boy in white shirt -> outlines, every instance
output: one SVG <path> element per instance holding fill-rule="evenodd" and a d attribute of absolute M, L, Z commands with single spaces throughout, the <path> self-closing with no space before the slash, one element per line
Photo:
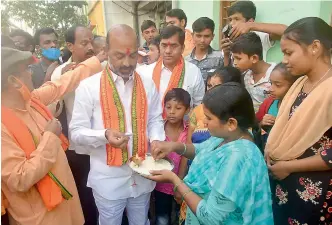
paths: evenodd
<path fill-rule="evenodd" d="M 269 96 L 267 94 L 271 85 L 270 82 L 270 75 L 272 71 L 276 64 L 274 63 L 268 63 L 263 60 L 262 44 L 258 35 L 252 32 L 239 36 L 231 46 L 231 51 L 234 57 L 234 66 L 240 70 L 244 75 L 244 83 L 247 90 L 251 96 L 254 106 L 255 112 L 257 112 L 264 99 Z"/>

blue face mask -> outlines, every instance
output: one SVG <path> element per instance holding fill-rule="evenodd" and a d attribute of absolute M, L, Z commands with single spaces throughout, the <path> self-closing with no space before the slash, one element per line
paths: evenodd
<path fill-rule="evenodd" d="M 49 60 L 53 61 L 58 60 L 58 59 L 61 55 L 61 53 L 60 49 L 56 48 L 50 48 L 46 49 L 42 49 L 42 56 L 43 56 Z"/>

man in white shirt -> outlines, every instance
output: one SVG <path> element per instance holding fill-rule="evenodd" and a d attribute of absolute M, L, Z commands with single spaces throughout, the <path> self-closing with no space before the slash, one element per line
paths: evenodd
<path fill-rule="evenodd" d="M 91 188 L 86 187 L 88 173 L 90 169 L 90 160 L 88 155 L 83 155 L 82 151 L 78 154 L 75 153 L 75 148 L 74 144 L 70 138 L 70 132 L 68 132 L 69 140 L 70 145 L 66 153 L 77 187 L 85 219 L 85 225 L 97 225 L 97 209 L 94 200 Z M 76 65 L 95 55 L 93 48 L 93 34 L 89 28 L 81 26 L 75 26 L 68 29 L 65 36 L 67 47 L 72 54 L 69 60 L 55 69 L 50 80 L 54 81 L 59 80 L 63 72 L 64 68 L 70 64 Z M 70 92 L 64 96 L 63 100 L 59 101 L 60 109 L 57 113 L 58 115 L 60 110 L 64 110 L 60 113 L 60 118 L 65 118 L 66 120 L 61 120 L 64 129 L 67 128 L 71 120 L 75 97 L 75 92 Z M 61 116 L 65 113 L 64 117 Z"/>
<path fill-rule="evenodd" d="M 196 106 L 200 104 L 203 98 L 205 91 L 205 85 L 199 68 L 195 65 L 183 59 L 182 54 L 184 47 L 185 34 L 183 30 L 176 26 L 168 26 L 162 30 L 160 36 L 160 53 L 162 57 L 155 63 L 150 65 L 138 68 L 138 72 L 143 75 L 154 81 L 159 92 L 162 103 L 165 94 L 170 90 L 174 88 L 182 88 L 189 92 L 194 106 Z"/>
<path fill-rule="evenodd" d="M 149 224 L 148 215 L 150 195 L 155 187 L 155 183 L 140 176 L 132 171 L 128 164 L 128 160 L 137 154 L 141 157 L 147 150 L 147 141 L 165 140 L 164 126 L 161 115 L 162 111 L 159 95 L 152 80 L 145 76 L 141 76 L 135 71 L 138 55 L 137 38 L 133 29 L 126 25 L 116 25 L 107 33 L 107 51 L 109 65 L 101 72 L 83 81 L 76 91 L 74 108 L 70 124 L 71 140 L 76 144 L 76 150 L 79 154 L 82 146 L 89 151 L 91 166 L 87 185 L 92 188 L 99 214 L 99 225 L 120 225 L 125 207 L 130 225 L 142 225 Z M 130 137 L 124 133 L 131 133 Z"/>

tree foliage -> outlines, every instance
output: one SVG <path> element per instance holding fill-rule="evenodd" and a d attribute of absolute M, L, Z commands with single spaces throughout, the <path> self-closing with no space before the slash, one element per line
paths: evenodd
<path fill-rule="evenodd" d="M 87 4 L 86 1 L 67 1 L 53 0 L 31 1 L 9 0 L 1 0 L 1 17 L 2 29 L 8 25 L 9 17 L 17 21 L 23 21 L 30 27 L 35 30 L 45 27 L 52 27 L 59 33 L 60 37 L 60 41 L 63 41 L 63 36 L 66 30 L 73 25 L 78 24 L 83 25 L 87 25 L 87 15 L 84 15 L 84 8 Z"/>

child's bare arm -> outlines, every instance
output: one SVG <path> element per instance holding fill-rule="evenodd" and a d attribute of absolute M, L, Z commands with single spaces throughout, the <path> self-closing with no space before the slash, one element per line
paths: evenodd
<path fill-rule="evenodd" d="M 287 27 L 286 25 L 282 24 L 263 23 L 259 23 L 254 22 L 250 24 L 252 25 L 251 26 L 250 30 L 253 31 L 258 31 L 262 32 L 267 33 L 270 35 L 270 39 L 273 40 L 280 40 L 280 39 Z"/>
<path fill-rule="evenodd" d="M 187 164 L 188 160 L 188 159 L 184 157 L 181 157 L 181 160 L 179 166 L 179 171 L 178 176 L 182 181 L 183 179 L 187 174 L 188 170 Z"/>
<path fill-rule="evenodd" d="M 232 40 L 243 34 L 247 33 L 251 31 L 257 31 L 267 33 L 269 34 L 271 40 L 279 40 L 284 32 L 286 30 L 287 26 L 282 24 L 262 23 L 251 22 L 247 22 L 245 23 L 241 23 L 234 25 L 231 31 L 231 35 L 230 37 Z"/>

